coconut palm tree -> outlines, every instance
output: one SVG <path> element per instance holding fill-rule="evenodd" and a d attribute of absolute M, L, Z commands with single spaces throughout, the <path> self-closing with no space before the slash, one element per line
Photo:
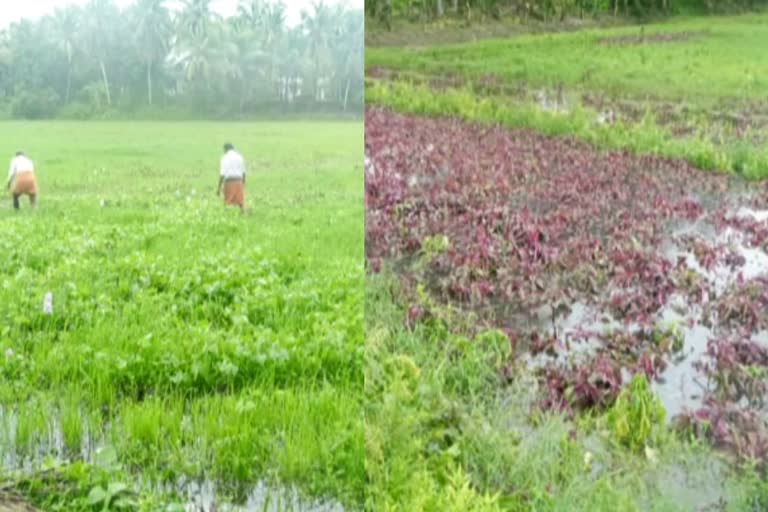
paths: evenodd
<path fill-rule="evenodd" d="M 237 8 L 238 17 L 237 18 L 241 24 L 258 30 L 263 28 L 263 24 L 267 14 L 269 6 L 264 0 L 241 0 Z"/>
<path fill-rule="evenodd" d="M 114 49 L 116 37 L 116 27 L 120 27 L 119 18 L 119 10 L 111 0 L 91 0 L 85 9 L 83 27 L 83 32 L 87 50 L 93 59 L 98 63 L 108 106 L 112 104 L 112 100 L 107 63 L 109 58 L 114 55 Z"/>
<path fill-rule="evenodd" d="M 259 42 L 259 62 L 264 66 L 259 71 L 270 86 L 274 80 L 274 74 L 279 62 L 283 57 L 279 52 L 279 41 L 283 34 L 285 27 L 285 5 L 281 2 L 270 2 L 263 0 L 241 0 L 238 9 L 237 27 L 248 27 L 253 38 Z"/>
<path fill-rule="evenodd" d="M 53 35 L 57 41 L 59 47 L 63 52 L 66 57 L 67 65 L 67 73 L 65 95 L 65 104 L 70 102 L 73 65 L 74 58 L 77 49 L 80 25 L 79 20 L 82 15 L 81 9 L 78 6 L 73 5 L 63 8 L 56 9 L 51 19 L 51 23 Z"/>
<path fill-rule="evenodd" d="M 335 72 L 343 105 L 343 110 L 347 110 L 350 92 L 353 84 L 363 86 L 362 80 L 364 73 L 364 18 L 361 12 L 348 11 L 338 8 L 337 17 L 341 25 L 333 44 L 335 65 Z"/>
<path fill-rule="evenodd" d="M 4 94 L 11 84 L 10 82 L 9 71 L 12 61 L 13 54 L 9 43 L 8 32 L 5 30 L 0 31 L 0 94 Z"/>
<path fill-rule="evenodd" d="M 59 112 L 62 103 L 71 107 L 62 111 L 68 115 L 89 115 L 91 110 L 71 103 L 76 99 L 88 100 L 100 110 L 118 105 L 122 108 L 134 107 L 136 97 L 144 104 L 153 105 L 163 96 L 198 113 L 211 113 L 206 106 L 214 107 L 222 114 L 269 103 L 273 100 L 292 102 L 296 100 L 323 101 L 328 96 L 344 105 L 356 103 L 362 89 L 362 10 L 357 17 L 348 15 L 350 10 L 319 1 L 306 11 L 299 26 L 286 26 L 286 0 L 241 0 L 237 16 L 225 21 L 213 11 L 216 0 L 135 0 L 124 10 L 119 7 L 123 0 L 87 0 L 86 5 L 61 8 L 40 20 L 22 20 L 0 31 L 0 93 L 4 105 L 23 104 L 21 94 L 28 105 L 51 103 L 48 116 Z M 176 89 L 161 91 L 162 78 L 176 78 Z M 182 6 L 178 11 L 171 8 L 171 1 Z M 26 116 L 23 108 L 13 115 Z"/>
<path fill-rule="evenodd" d="M 313 79 L 315 98 L 319 99 L 319 89 L 321 77 L 321 70 L 330 59 L 330 45 L 329 41 L 333 31 L 334 24 L 332 12 L 322 1 L 314 2 L 311 13 L 302 10 L 302 25 L 307 39 L 309 56 L 314 64 L 314 68 Z"/>
<path fill-rule="evenodd" d="M 134 29 L 134 41 L 140 58 L 146 67 L 147 93 L 148 104 L 152 106 L 153 100 L 152 70 L 166 59 L 168 54 L 173 30 L 173 24 L 168 10 L 165 5 L 165 0 L 138 0 L 132 10 L 132 25 Z"/>
<path fill-rule="evenodd" d="M 227 26 L 222 47 L 225 57 L 226 74 L 235 82 L 239 84 L 239 107 L 241 111 L 250 97 L 255 86 L 259 81 L 264 83 L 270 63 L 269 53 L 265 51 L 253 28 L 238 23 L 234 21 Z"/>
<path fill-rule="evenodd" d="M 178 29 L 180 38 L 201 39 L 208 37 L 213 24 L 219 19 L 219 16 L 211 10 L 211 0 L 182 0 L 183 7 L 177 18 Z"/>

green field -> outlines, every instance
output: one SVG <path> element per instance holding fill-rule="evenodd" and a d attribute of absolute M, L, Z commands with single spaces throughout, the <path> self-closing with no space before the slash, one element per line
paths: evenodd
<path fill-rule="evenodd" d="M 489 40 L 468 44 L 403 49 L 387 48 L 370 48 L 366 53 L 366 66 L 381 66 L 435 73 L 454 73 L 477 79 L 489 74 L 509 82 L 524 82 L 529 85 L 554 87 L 561 84 L 614 94 L 716 102 L 725 99 L 763 99 L 768 82 L 768 57 L 761 50 L 768 40 L 768 14 L 732 17 L 676 19 L 667 22 L 642 26 L 646 42 L 641 44 L 611 44 L 610 39 L 625 36 L 641 37 L 641 26 L 540 35 L 526 35 L 503 40 Z M 676 34 L 682 39 L 667 41 L 655 41 L 654 36 Z"/>
<path fill-rule="evenodd" d="M 768 77 L 768 58 L 761 50 L 768 42 L 768 14 L 729 17 L 679 18 L 656 24 L 609 29 L 524 36 L 450 45 L 367 49 L 366 58 L 368 77 L 367 101 L 423 113 L 453 112 L 472 119 L 500 123 L 515 127 L 530 127 L 550 133 L 575 135 L 602 146 L 685 157 L 702 168 L 731 170 L 749 177 L 768 176 L 768 154 L 764 148 L 768 135 L 768 106 L 764 101 Z M 600 120 L 609 116 L 612 121 L 609 126 Z"/>
<path fill-rule="evenodd" d="M 9 156 L 21 148 L 35 161 L 40 190 L 38 210 L 12 211 L 10 196 L 0 204 L 0 248 L 4 261 L 0 302 L 0 480 L 44 510 L 92 510 L 108 500 L 130 502 L 129 510 L 183 510 L 167 504 L 188 502 L 186 482 L 213 484 L 218 501 L 270 500 L 286 499 L 284 488 L 353 508 L 362 505 L 364 488 L 362 397 L 363 369 L 363 216 L 361 155 L 363 134 L 361 123 L 306 122 L 264 123 L 40 123 L 0 124 L 0 153 Z M 247 215 L 225 207 L 215 194 L 221 145 L 230 140 L 250 165 L 246 189 Z M 53 315 L 42 313 L 45 293 L 53 294 Z"/>

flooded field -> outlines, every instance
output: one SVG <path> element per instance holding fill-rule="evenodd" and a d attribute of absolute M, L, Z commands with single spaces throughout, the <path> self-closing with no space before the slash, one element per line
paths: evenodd
<path fill-rule="evenodd" d="M 456 121 L 414 117 L 371 108 L 367 117 L 367 255 L 371 270 L 395 264 L 404 287 L 413 291 L 409 318 L 439 315 L 442 307 L 472 312 L 484 325 L 502 329 L 510 339 L 516 364 L 523 364 L 539 374 L 540 408 L 571 411 L 604 407 L 612 403 L 634 374 L 646 375 L 661 400 L 669 420 L 676 425 L 712 421 L 721 426 L 712 433 L 714 443 L 749 458 L 763 442 L 746 443 L 730 433 L 743 429 L 745 436 L 760 437 L 768 417 L 762 409 L 761 393 L 768 381 L 768 238 L 768 188 L 720 175 L 706 174 L 680 161 L 615 152 L 598 152 L 581 143 Z M 729 413 L 735 404 L 749 412 L 749 418 Z M 426 285 L 434 304 L 417 291 Z"/>
<path fill-rule="evenodd" d="M 0 130 L 11 145 L 39 140 L 41 200 L 37 211 L 12 211 L 10 198 L 0 204 L 0 250 L 8 256 L 0 288 L 0 484 L 45 512 L 86 512 L 121 499 L 126 511 L 221 510 L 229 503 L 233 510 L 338 510 L 361 506 L 364 494 L 362 398 L 363 299 L 361 173 L 355 173 L 363 127 L 358 123 L 327 123 L 318 137 L 316 123 L 238 123 L 237 130 L 244 139 L 260 141 L 242 152 L 263 155 L 249 195 L 253 202 L 247 214 L 226 207 L 215 193 L 220 145 L 209 146 L 228 125 L 211 123 L 80 124 L 82 123 L 11 123 Z M 305 133 L 307 153 L 300 157 L 291 153 L 288 134 Z M 78 156 L 52 160 L 52 155 L 66 155 L 74 143 Z M 159 142 L 147 147 L 147 137 Z"/>
<path fill-rule="evenodd" d="M 286 511 L 309 512 L 344 512 L 349 509 L 334 501 L 313 499 L 291 486 L 283 486 L 273 482 L 261 481 L 254 485 L 235 483 L 222 485 L 211 479 L 193 480 L 181 476 L 176 482 L 154 483 L 140 476 L 135 481 L 133 489 L 137 494 L 148 493 L 163 496 L 174 496 L 180 501 L 179 510 L 190 512 L 280 512 Z M 60 416 L 56 414 L 47 414 L 48 421 L 38 429 L 32 439 L 26 437 L 29 433 L 20 433 L 19 414 L 10 409 L 0 407 L 0 462 L 1 474 L 13 474 L 17 478 L 25 475 L 32 476 L 51 461 L 58 461 L 60 465 L 72 460 L 98 465 L 103 463 L 105 456 L 115 462 L 117 455 L 109 440 L 110 425 L 103 431 L 92 434 L 85 430 L 79 440 L 66 440 Z M 72 445 L 79 446 L 79 451 L 74 450 Z"/>

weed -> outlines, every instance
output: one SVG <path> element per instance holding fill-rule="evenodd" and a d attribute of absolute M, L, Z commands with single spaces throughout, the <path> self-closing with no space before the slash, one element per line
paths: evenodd
<path fill-rule="evenodd" d="M 606 417 L 608 426 L 616 440 L 634 451 L 639 452 L 653 445 L 653 436 L 658 433 L 665 423 L 665 411 L 659 400 L 652 392 L 644 375 L 636 375 L 627 387 L 619 395 L 615 403 L 611 408 Z"/>

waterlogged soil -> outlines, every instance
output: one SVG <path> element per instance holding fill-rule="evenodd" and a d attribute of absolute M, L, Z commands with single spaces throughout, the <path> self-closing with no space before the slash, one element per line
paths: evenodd
<path fill-rule="evenodd" d="M 698 170 L 683 161 L 618 152 L 599 152 L 580 142 L 447 119 L 426 119 L 373 108 L 366 112 L 366 257 L 371 272 L 391 265 L 397 268 L 405 289 L 414 292 L 406 323 L 438 314 L 433 304 L 424 303 L 414 291 L 424 284 L 439 306 L 474 312 L 485 324 L 504 330 L 516 354 L 508 367 L 523 364 L 535 369 L 539 377 L 538 407 L 569 411 L 608 407 L 633 373 L 648 376 L 675 425 L 695 431 L 738 457 L 768 458 L 768 414 L 762 399 L 768 389 L 768 187 Z"/>
<path fill-rule="evenodd" d="M 140 474 L 136 476 L 135 492 L 150 492 L 154 495 L 179 498 L 187 512 L 280 512 L 288 510 L 299 512 L 345 512 L 345 507 L 338 502 L 306 498 L 295 487 L 273 482 L 260 481 L 253 485 L 236 484 L 237 494 L 243 497 L 236 502 L 226 497 L 232 495 L 230 487 L 207 478 L 188 479 L 183 477 L 177 481 L 158 484 L 148 480 Z M 73 450 L 67 447 L 63 429 L 55 413 L 49 414 L 49 420 L 44 430 L 45 434 L 39 437 L 23 450 L 17 441 L 19 419 L 16 412 L 0 407 L 0 476 L 5 473 L 34 475 L 51 458 L 62 461 L 76 459 L 91 464 L 99 464 L 99 453 L 107 447 L 106 443 L 86 431 L 81 437 L 79 450 Z"/>
<path fill-rule="evenodd" d="M 698 222 L 685 221 L 670 227 L 670 236 L 662 245 L 663 254 L 670 261 L 683 261 L 686 268 L 707 280 L 713 292 L 719 295 L 727 292 L 728 287 L 740 280 L 750 280 L 768 275 L 768 252 L 760 248 L 751 247 L 740 232 L 727 228 L 720 232 L 711 224 L 704 221 Z M 666 367 L 654 382 L 654 387 L 671 419 L 687 410 L 696 409 L 702 406 L 702 396 L 706 386 L 696 368 L 696 364 L 706 354 L 709 340 L 716 337 L 717 329 L 705 321 L 703 308 L 696 305 L 692 307 L 683 296 L 676 294 L 657 312 L 660 326 L 677 327 L 685 345 L 672 357 L 670 365 Z M 597 307 L 583 302 L 576 302 L 569 305 L 569 312 L 559 315 L 551 322 L 552 314 L 550 307 L 538 312 L 537 324 L 541 330 L 555 336 L 561 335 L 568 341 L 577 339 L 570 350 L 582 353 L 595 353 L 600 351 L 599 335 L 607 330 L 623 330 L 636 333 L 642 332 L 643 326 L 636 323 L 624 324 L 609 314 L 602 314 Z M 742 259 L 738 266 L 730 266 L 723 261 L 717 261 L 707 268 L 700 264 L 694 252 L 680 244 L 679 240 L 693 235 L 713 246 L 729 247 L 733 254 Z M 742 208 L 735 212 L 737 218 L 768 219 L 768 210 L 753 210 L 749 208 Z M 752 340 L 768 348 L 768 330 L 764 329 L 752 334 Z M 550 358 L 544 352 L 531 359 L 531 365 L 545 365 Z"/>
<path fill-rule="evenodd" d="M 513 83 L 491 73 L 474 79 L 455 73 L 428 73 L 389 69 L 381 67 L 371 67 L 365 72 L 369 81 L 395 82 L 400 81 L 426 86 L 438 92 L 452 89 L 469 88 L 479 96 L 500 96 L 510 101 L 528 105 L 534 105 L 544 112 L 568 113 L 578 108 L 587 108 L 595 112 L 595 121 L 600 124 L 621 122 L 631 124 L 638 123 L 651 116 L 657 124 L 668 129 L 676 138 L 702 137 L 716 143 L 741 143 L 762 144 L 768 138 L 764 132 L 768 127 L 768 103 L 725 100 L 720 104 L 698 107 L 683 101 L 673 101 L 651 97 L 637 98 L 616 96 L 592 89 L 534 88 L 522 83 Z"/>

